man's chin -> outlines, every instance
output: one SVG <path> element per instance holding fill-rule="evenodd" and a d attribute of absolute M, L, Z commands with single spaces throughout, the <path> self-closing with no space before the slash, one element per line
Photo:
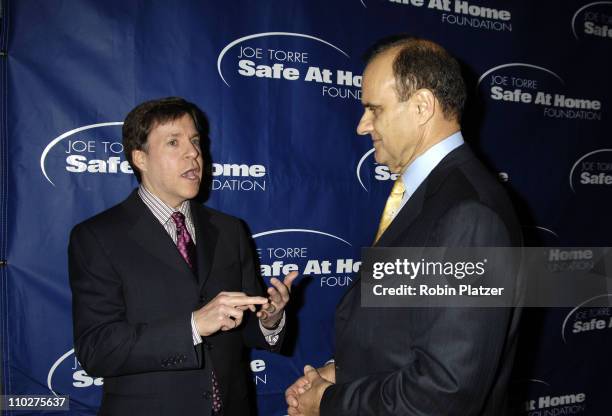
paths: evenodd
<path fill-rule="evenodd" d="M 400 171 L 395 172 L 390 165 L 388 159 L 384 158 L 385 157 L 378 156 L 378 152 L 375 152 L 374 157 L 375 160 L 377 164 L 386 166 L 392 173 L 397 173 Z"/>
<path fill-rule="evenodd" d="M 375 150 L 374 155 L 374 160 L 375 160 L 377 164 L 383 165 L 387 165 L 386 164 L 384 159 L 378 150 Z"/>
<path fill-rule="evenodd" d="M 191 199 L 195 198 L 198 194 L 200 190 L 200 184 L 198 181 L 197 186 L 194 184 L 185 189 L 182 193 L 183 198 L 187 199 Z"/>

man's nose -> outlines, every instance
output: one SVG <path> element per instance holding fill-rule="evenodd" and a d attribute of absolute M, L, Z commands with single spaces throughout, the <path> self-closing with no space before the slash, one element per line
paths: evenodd
<path fill-rule="evenodd" d="M 365 135 L 369 134 L 372 130 L 372 124 L 371 119 L 366 112 L 364 112 L 357 126 L 357 134 L 361 135 Z"/>
<path fill-rule="evenodd" d="M 190 142 L 188 147 L 187 149 L 186 156 L 195 158 L 196 157 L 201 153 L 201 151 L 199 143 L 192 143 Z"/>

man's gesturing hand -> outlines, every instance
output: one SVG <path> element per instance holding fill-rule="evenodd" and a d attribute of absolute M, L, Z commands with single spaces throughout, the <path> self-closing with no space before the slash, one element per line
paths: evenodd
<path fill-rule="evenodd" d="M 213 300 L 198 310 L 194 312 L 194 318 L 198 332 L 202 336 L 208 336 L 213 334 L 220 330 L 225 331 L 233 329 L 239 326 L 242 322 L 244 310 L 248 309 L 255 313 L 256 310 L 255 305 L 263 305 L 268 303 L 268 299 L 260 296 L 248 296 L 244 293 L 240 292 L 220 292 Z"/>
<path fill-rule="evenodd" d="M 290 298 L 291 285 L 298 275 L 298 272 L 293 271 L 285 276 L 284 280 L 282 282 L 276 278 L 272 278 L 269 282 L 273 285 L 267 289 L 269 297 L 269 302 L 262 306 L 261 310 L 256 314 L 265 328 L 273 328 L 282 318 L 284 309 Z"/>

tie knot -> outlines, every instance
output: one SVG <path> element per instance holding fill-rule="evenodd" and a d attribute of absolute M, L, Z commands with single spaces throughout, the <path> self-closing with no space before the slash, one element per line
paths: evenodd
<path fill-rule="evenodd" d="M 183 228 L 185 225 L 185 217 L 181 212 L 177 211 L 176 211 L 171 216 L 177 228 Z"/>
<path fill-rule="evenodd" d="M 403 182 L 402 177 L 399 177 L 395 182 L 391 191 L 391 194 L 397 195 L 399 194 L 403 195 L 405 191 L 405 186 Z"/>

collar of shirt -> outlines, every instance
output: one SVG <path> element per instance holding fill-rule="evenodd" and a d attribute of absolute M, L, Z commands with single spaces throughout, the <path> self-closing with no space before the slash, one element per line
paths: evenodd
<path fill-rule="evenodd" d="M 195 245 L 196 242 L 193 223 L 189 201 L 185 201 L 180 205 L 178 209 L 174 209 L 166 204 L 159 198 L 148 190 L 145 186 L 141 184 L 138 190 L 139 196 L 152 213 L 166 230 L 174 240 L 176 237 L 176 226 L 170 216 L 175 212 L 179 211 L 184 215 L 187 228 Z"/>
<path fill-rule="evenodd" d="M 429 149 L 413 161 L 407 168 L 402 175 L 402 179 L 405 186 L 405 191 L 398 213 L 412 195 L 437 165 L 451 152 L 458 147 L 465 143 L 460 131 L 459 131 L 444 139 Z"/>

